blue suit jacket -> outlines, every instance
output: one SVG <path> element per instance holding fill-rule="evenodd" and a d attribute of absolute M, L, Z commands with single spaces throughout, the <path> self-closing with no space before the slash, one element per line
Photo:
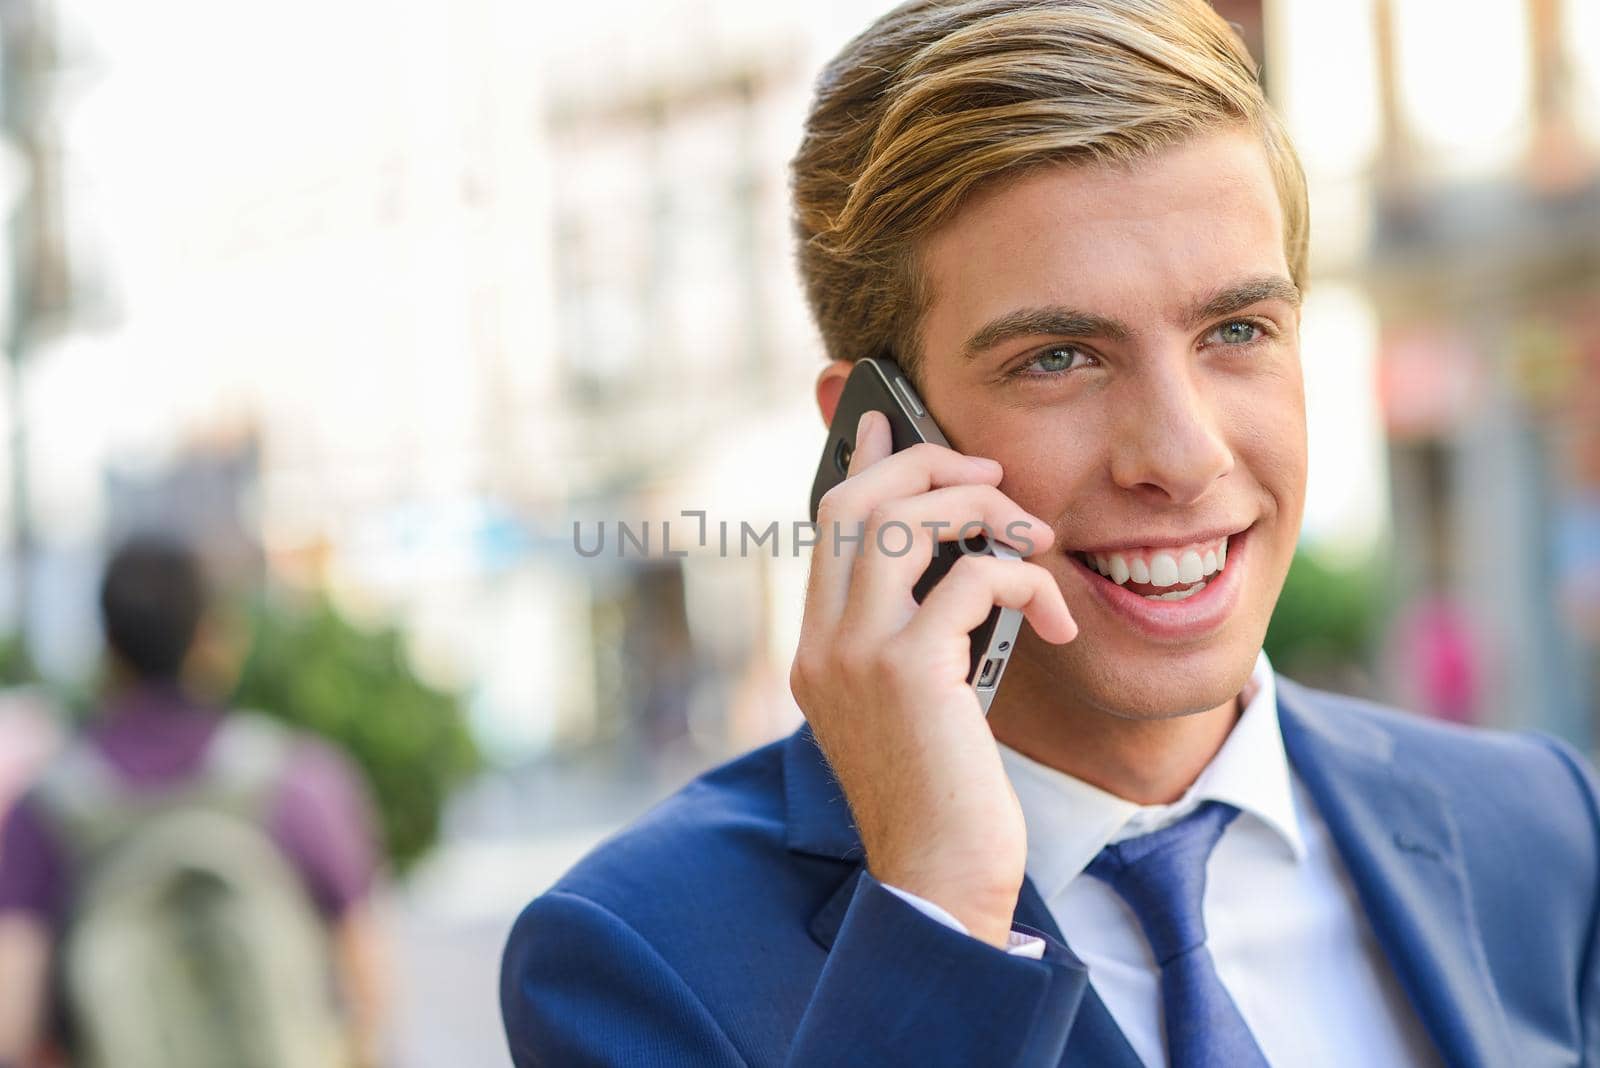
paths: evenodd
<path fill-rule="evenodd" d="M 1138 1068 L 1138 1060 L 1092 988 L 1087 971 L 1067 947 L 1030 880 L 1023 887 L 1015 921 L 1048 940 L 1041 962 L 1009 955 L 923 917 L 867 874 L 848 809 L 807 727 L 701 777 L 601 846 L 524 911 L 510 937 L 502 968 L 502 1009 L 516 1065 L 1084 1065 Z M 1279 680 L 1279 709 L 1286 750 L 1333 835 L 1371 923 L 1428 1033 L 1449 1065 L 1520 1066 L 1600 1064 L 1600 966 L 1596 953 L 1600 874 L 1600 816 L 1593 774 L 1568 746 L 1547 737 L 1461 729 Z"/>

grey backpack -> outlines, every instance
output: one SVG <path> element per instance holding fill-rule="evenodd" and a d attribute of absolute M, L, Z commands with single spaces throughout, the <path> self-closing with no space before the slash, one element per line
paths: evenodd
<path fill-rule="evenodd" d="M 348 1063 L 335 1008 L 329 939 L 301 880 L 266 831 L 267 811 L 290 755 L 292 739 L 284 728 L 264 717 L 236 713 L 221 722 L 199 772 L 171 788 L 133 789 L 96 749 L 76 744 L 47 773 L 36 795 L 69 843 L 77 886 L 59 957 L 64 998 L 74 1026 L 75 1064 L 91 1068 L 340 1068 Z"/>

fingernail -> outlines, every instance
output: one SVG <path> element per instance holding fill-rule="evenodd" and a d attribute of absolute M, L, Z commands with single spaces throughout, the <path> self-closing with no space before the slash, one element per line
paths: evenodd
<path fill-rule="evenodd" d="M 999 473 L 1001 470 L 1001 465 L 996 461 L 992 459 L 984 457 L 969 457 L 977 465 L 988 471 Z"/>
<path fill-rule="evenodd" d="M 869 410 L 863 413 L 858 421 L 856 436 L 858 442 L 866 432 L 871 417 L 877 413 Z"/>

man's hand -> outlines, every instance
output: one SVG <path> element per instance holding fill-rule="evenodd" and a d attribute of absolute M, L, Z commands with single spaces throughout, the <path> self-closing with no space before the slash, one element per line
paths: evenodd
<path fill-rule="evenodd" d="M 969 678 L 969 633 L 998 605 L 1020 609 L 1039 637 L 1060 644 L 1078 631 L 1053 576 L 1039 564 L 980 556 L 964 556 L 918 605 L 911 591 L 933 557 L 932 529 L 940 522 L 939 540 L 955 540 L 964 524 L 980 521 L 999 533 L 1020 522 L 1037 549 L 1049 549 L 1054 536 L 1048 524 L 1024 511 L 999 490 L 1000 464 L 924 443 L 893 455 L 888 422 L 879 412 L 862 416 L 848 477 L 821 499 L 802 632 L 790 678 L 792 690 L 844 790 L 862 839 L 869 869 L 877 879 L 932 901 L 959 918 L 976 937 L 1004 948 L 1026 865 L 1026 831 L 1023 816 Z M 910 551 L 894 556 L 908 539 L 898 526 L 877 538 L 885 524 L 902 524 L 916 535 Z M 835 531 L 847 538 L 865 532 L 860 542 L 836 542 Z"/>

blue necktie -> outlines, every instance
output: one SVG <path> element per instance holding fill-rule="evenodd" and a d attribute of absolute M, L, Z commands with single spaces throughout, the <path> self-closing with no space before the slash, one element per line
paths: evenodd
<path fill-rule="evenodd" d="M 1209 801 L 1177 823 L 1150 834 L 1108 845 L 1088 866 L 1087 873 L 1109 884 L 1136 914 L 1161 969 L 1161 989 L 1170 1068 L 1265 1068 L 1268 1064 L 1240 1012 L 1218 977 L 1206 940 L 1202 909 L 1208 856 L 1239 809 L 1221 802 Z"/>

